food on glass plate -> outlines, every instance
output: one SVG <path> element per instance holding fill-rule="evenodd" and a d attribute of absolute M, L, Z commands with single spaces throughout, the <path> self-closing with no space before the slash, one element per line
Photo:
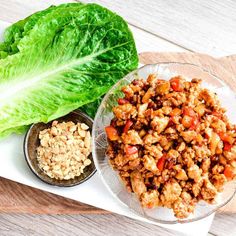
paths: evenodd
<path fill-rule="evenodd" d="M 225 183 L 235 178 L 236 174 L 236 126 L 230 123 L 215 93 L 201 87 L 201 80 L 193 78 L 190 82 L 180 76 L 172 77 L 169 81 L 161 80 L 151 74 L 146 80 L 137 79 L 121 89 L 125 96 L 118 99 L 118 105 L 113 108 L 114 117 L 105 129 L 109 143 L 107 153 L 110 163 L 114 169 L 118 171 L 121 178 L 129 191 L 136 194 L 144 208 L 154 208 L 160 206 L 172 208 L 177 218 L 185 218 L 194 212 L 195 205 L 201 200 L 211 203 L 215 202 L 218 192 L 222 191 Z"/>
<path fill-rule="evenodd" d="M 39 168 L 46 173 L 49 177 L 61 180 L 75 179 L 74 178 L 81 175 L 84 171 L 85 167 L 91 165 L 91 160 L 88 158 L 91 153 L 91 137 L 90 133 L 89 128 L 85 123 L 81 123 L 67 122 L 58 123 L 58 121 L 53 121 L 52 125 L 50 128 L 40 131 L 39 136 L 40 141 L 40 145 L 37 149 L 37 159 L 39 164 Z"/>
<path fill-rule="evenodd" d="M 105 8 L 95 4 L 70 3 L 52 7 L 32 15 L 8 27 L 4 34 L 4 42 L 0 43 L 0 138 L 15 132 L 21 132 L 31 123 L 51 121 L 85 105 L 84 110 L 93 117 L 96 106 L 100 103 L 98 99 L 106 93 L 112 85 L 129 72 L 137 68 L 138 58 L 133 36 L 126 22 L 119 16 Z M 95 101 L 95 105 L 86 105 Z"/>

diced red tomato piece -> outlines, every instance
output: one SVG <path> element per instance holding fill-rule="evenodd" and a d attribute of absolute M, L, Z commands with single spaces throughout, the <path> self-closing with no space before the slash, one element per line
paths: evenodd
<path fill-rule="evenodd" d="M 199 117 L 195 111 L 194 112 L 193 108 L 189 107 L 184 107 L 183 110 L 183 114 L 184 116 L 188 116 L 192 118 L 190 127 L 188 128 L 191 130 L 195 130 L 199 124 Z"/>
<path fill-rule="evenodd" d="M 112 140 L 110 141 L 114 141 L 118 140 L 119 137 L 118 132 L 113 126 L 108 126 L 106 127 L 105 128 L 105 129 L 108 139 Z"/>
<path fill-rule="evenodd" d="M 178 92 L 182 92 L 184 90 L 184 86 L 180 78 L 176 77 L 175 77 L 171 79 L 170 82 L 171 87 L 174 91 Z"/>
<path fill-rule="evenodd" d="M 234 178 L 234 174 L 233 170 L 231 166 L 226 166 L 224 172 L 225 177 L 229 180 L 233 179 Z"/>
<path fill-rule="evenodd" d="M 130 146 L 130 145 L 125 148 L 125 153 L 128 155 L 132 155 L 137 153 L 138 152 L 138 148 L 135 146 Z"/>
<path fill-rule="evenodd" d="M 133 124 L 133 123 L 131 120 L 127 120 L 127 121 L 124 127 L 123 132 L 123 133 L 127 133 L 130 128 Z"/>
<path fill-rule="evenodd" d="M 230 144 L 233 144 L 235 140 L 234 139 L 233 137 L 224 132 L 219 132 L 218 134 L 220 137 L 222 141 L 227 142 Z"/>
<path fill-rule="evenodd" d="M 183 110 L 183 115 L 186 115 L 191 117 L 195 117 L 196 115 L 195 110 L 194 112 L 193 108 L 189 107 L 184 107 Z"/>
<path fill-rule="evenodd" d="M 118 104 L 121 105 L 123 105 L 129 103 L 129 101 L 123 98 L 119 98 L 118 100 Z"/>
<path fill-rule="evenodd" d="M 157 168 L 161 171 L 163 171 L 165 164 L 166 160 L 164 155 L 158 160 L 157 164 Z"/>
<path fill-rule="evenodd" d="M 232 145 L 227 142 L 224 142 L 224 151 L 230 151 L 232 147 Z"/>
<path fill-rule="evenodd" d="M 219 132 L 218 134 L 220 137 L 222 141 L 227 141 L 228 137 L 228 135 L 224 132 Z"/>
<path fill-rule="evenodd" d="M 197 126 L 199 125 L 199 121 L 198 117 L 193 117 L 192 119 L 192 123 L 189 129 L 192 130 L 196 130 Z"/>

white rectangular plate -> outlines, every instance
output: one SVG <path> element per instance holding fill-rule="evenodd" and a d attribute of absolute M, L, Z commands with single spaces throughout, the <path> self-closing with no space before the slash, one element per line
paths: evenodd
<path fill-rule="evenodd" d="M 126 207 L 122 205 L 113 198 L 102 182 L 98 174 L 97 173 L 87 181 L 81 185 L 69 188 L 55 187 L 48 185 L 38 179 L 29 169 L 25 161 L 23 150 L 24 135 L 13 135 L 0 141 L 0 156 L 1 160 L 0 171 L 0 176 L 20 183 L 46 191 L 65 197 L 79 201 L 87 204 L 139 220 L 149 222 L 133 213 Z M 138 29 L 132 28 L 139 52 L 144 51 L 150 51 L 154 49 L 150 46 L 156 45 L 156 50 L 160 49 L 157 47 L 158 43 L 161 51 L 165 50 L 180 51 L 178 47 L 161 40 Z M 206 235 L 209 229 L 214 216 L 213 215 L 209 217 L 197 222 L 185 224 L 169 225 L 165 225 L 157 224 L 164 227 L 182 232 L 190 232 L 193 236 L 195 231 L 197 235 Z M 0 21 L 0 37 L 2 37 L 3 31 L 10 24 Z"/>

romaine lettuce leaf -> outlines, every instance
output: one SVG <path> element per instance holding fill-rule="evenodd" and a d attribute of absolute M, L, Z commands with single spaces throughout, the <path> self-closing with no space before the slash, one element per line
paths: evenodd
<path fill-rule="evenodd" d="M 47 122 L 64 115 L 77 108 L 94 101 L 106 93 L 111 86 L 126 74 L 136 68 L 138 64 L 138 57 L 133 37 L 126 23 L 121 17 L 98 5 L 94 4 L 79 4 L 78 7 L 72 6 L 68 6 L 66 10 L 56 7 L 50 12 L 39 18 L 25 35 L 17 41 L 17 51 L 3 59 L 0 60 L 0 137 L 15 131 L 14 129 L 18 131 L 24 126 L 34 123 L 41 122 Z"/>
<path fill-rule="evenodd" d="M 22 20 L 19 21 L 13 24 L 6 29 L 4 33 L 4 42 L 0 43 L 0 59 L 13 54 L 19 51 L 18 48 L 18 44 L 21 39 L 27 34 L 30 32 L 30 31 L 38 21 L 43 19 L 43 18 L 46 14 L 50 13 L 56 9 L 67 10 L 67 8 L 69 8 L 73 7 L 78 9 L 79 8 L 84 4 L 80 3 L 68 3 L 66 4 L 62 4 L 56 7 L 57 6 L 52 6 L 44 10 L 35 13 Z"/>

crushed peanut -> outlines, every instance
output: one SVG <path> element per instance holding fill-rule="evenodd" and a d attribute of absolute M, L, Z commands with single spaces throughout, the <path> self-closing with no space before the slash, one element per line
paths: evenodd
<path fill-rule="evenodd" d="M 73 179 L 77 176 L 80 176 L 84 171 L 85 167 L 90 165 L 91 161 L 88 157 L 91 152 L 91 137 L 90 133 L 89 128 L 86 124 L 82 123 L 66 122 L 58 123 L 58 121 L 53 121 L 52 126 L 53 127 L 40 131 L 39 137 L 40 141 L 40 145 L 37 149 L 37 159 L 39 163 L 39 168 L 45 172 L 49 177 L 61 180 L 66 180 Z"/>

